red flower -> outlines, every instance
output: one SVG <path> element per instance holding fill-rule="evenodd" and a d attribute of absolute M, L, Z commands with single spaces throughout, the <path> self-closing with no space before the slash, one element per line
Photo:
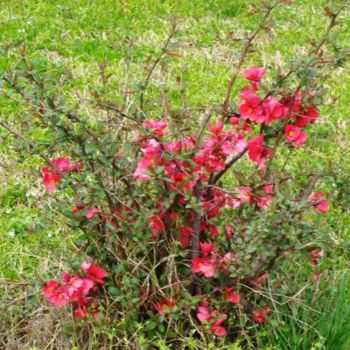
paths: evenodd
<path fill-rule="evenodd" d="M 208 130 L 215 135 L 220 135 L 222 133 L 223 127 L 223 121 L 219 120 L 216 124 L 208 124 Z"/>
<path fill-rule="evenodd" d="M 87 314 L 87 311 L 85 306 L 79 306 L 79 305 L 74 309 L 73 316 L 75 318 L 85 318 Z"/>
<path fill-rule="evenodd" d="M 255 283 L 259 285 L 268 278 L 268 274 L 266 272 L 264 273 L 259 277 L 255 280 Z"/>
<path fill-rule="evenodd" d="M 265 163 L 267 158 L 271 155 L 271 150 L 266 147 L 263 144 L 264 140 L 264 136 L 262 133 L 260 136 L 254 137 L 249 141 L 248 148 L 248 154 L 250 159 L 258 164 L 259 168 L 262 169 L 265 167 Z"/>
<path fill-rule="evenodd" d="M 213 322 L 210 328 L 211 333 L 217 336 L 225 336 L 226 334 L 226 330 L 222 325 L 222 323 L 226 320 L 227 316 L 227 314 L 219 314 L 215 309 L 211 314 L 212 317 L 218 317 L 220 318 Z"/>
<path fill-rule="evenodd" d="M 159 302 L 158 301 L 155 305 L 156 310 L 162 315 L 166 314 L 169 310 L 170 308 L 171 310 L 174 306 L 175 305 L 174 302 L 168 299 L 164 299 Z"/>
<path fill-rule="evenodd" d="M 189 245 L 192 233 L 192 228 L 190 227 L 185 227 L 181 229 L 180 230 L 180 235 L 177 237 L 175 237 L 175 240 L 179 241 L 182 249 L 186 249 Z"/>
<path fill-rule="evenodd" d="M 78 205 L 74 207 L 71 211 L 73 214 L 77 214 L 83 210 L 85 208 L 84 205 Z"/>
<path fill-rule="evenodd" d="M 260 82 L 261 80 L 264 76 L 266 72 L 266 69 L 263 67 L 259 68 L 255 67 L 253 67 L 245 70 L 243 73 L 244 78 L 252 82 Z"/>
<path fill-rule="evenodd" d="M 266 306 L 262 309 L 258 310 L 254 310 L 253 313 L 253 319 L 256 323 L 261 324 L 265 323 L 266 319 L 266 317 L 270 311 L 269 307 L 267 306 Z"/>
<path fill-rule="evenodd" d="M 214 246 L 213 247 L 213 243 L 209 242 L 208 243 L 202 242 L 200 242 L 200 248 L 204 256 L 206 256 L 212 251 Z"/>
<path fill-rule="evenodd" d="M 269 96 L 263 103 L 263 107 L 267 116 L 267 123 L 276 121 L 285 117 L 288 109 L 282 104 L 276 100 L 273 96 Z"/>
<path fill-rule="evenodd" d="M 69 297 L 65 290 L 58 282 L 54 280 L 50 280 L 50 281 L 46 283 L 42 290 L 43 293 L 46 298 L 53 304 L 57 307 L 59 308 L 65 305 L 69 302 Z"/>
<path fill-rule="evenodd" d="M 152 238 L 154 239 L 157 237 L 159 232 L 165 231 L 165 225 L 163 221 L 159 215 L 154 215 L 149 218 L 149 225 L 151 229 L 152 233 Z"/>
<path fill-rule="evenodd" d="M 107 272 L 102 268 L 90 262 L 89 262 L 86 261 L 81 264 L 81 269 L 86 272 L 88 278 L 95 282 L 95 283 L 104 284 L 103 278 L 105 278 L 107 274 Z"/>
<path fill-rule="evenodd" d="M 239 108 L 240 114 L 243 119 L 246 119 L 256 123 L 261 123 L 265 122 L 266 118 L 263 108 L 257 103 L 249 102 L 251 101 L 246 101 L 246 102 L 239 104 Z"/>
<path fill-rule="evenodd" d="M 56 190 L 56 186 L 60 183 L 60 177 L 58 173 L 53 171 L 49 168 L 47 167 L 43 167 L 42 170 L 42 177 L 43 183 L 47 190 L 50 191 L 54 191 Z"/>
<path fill-rule="evenodd" d="M 317 107 L 308 107 L 304 112 L 302 115 L 298 115 L 296 118 L 296 125 L 299 127 L 304 127 L 308 125 L 318 118 L 319 116 L 319 114 L 316 108 Z"/>
<path fill-rule="evenodd" d="M 306 141 L 307 137 L 306 133 L 300 130 L 300 128 L 294 125 L 286 125 L 285 130 L 285 135 L 288 142 L 292 142 L 295 147 L 299 147 L 300 146 Z"/>
<path fill-rule="evenodd" d="M 219 231 L 217 226 L 212 226 L 210 229 L 210 237 L 215 237 L 219 236 Z"/>
<path fill-rule="evenodd" d="M 240 302 L 240 294 L 238 293 L 234 293 L 233 290 L 234 289 L 233 287 L 231 288 L 226 289 L 225 293 L 226 297 L 226 299 L 230 302 L 235 304 L 239 304 Z"/>
<path fill-rule="evenodd" d="M 311 197 L 310 195 L 310 199 L 314 204 L 312 205 L 320 211 L 320 212 L 325 214 L 326 213 L 329 211 L 329 203 L 322 192 L 316 192 L 318 193 L 314 193 Z"/>

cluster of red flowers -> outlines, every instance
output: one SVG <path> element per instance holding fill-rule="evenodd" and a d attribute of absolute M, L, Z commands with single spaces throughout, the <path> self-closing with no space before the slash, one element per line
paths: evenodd
<path fill-rule="evenodd" d="M 103 279 L 108 275 L 104 269 L 90 262 L 84 262 L 81 264 L 81 268 L 87 276 L 83 277 L 79 275 L 72 276 L 67 273 L 63 274 L 62 280 L 61 284 L 55 280 L 51 280 L 45 284 L 42 290 L 45 297 L 58 308 L 63 306 L 71 302 L 74 306 L 74 312 L 73 314 L 75 318 L 84 318 L 87 314 L 88 310 L 91 312 L 92 316 L 96 318 L 98 314 L 96 308 L 97 304 L 97 300 L 89 295 L 97 290 L 97 285 L 105 283 Z"/>
<path fill-rule="evenodd" d="M 203 325 L 209 324 L 210 326 L 210 332 L 215 335 L 218 336 L 225 336 L 227 332 L 223 325 L 222 325 L 227 318 L 227 314 L 225 313 L 221 313 L 216 310 L 209 311 L 209 303 L 205 301 L 202 301 L 200 306 L 198 306 L 197 311 L 197 317 Z"/>
<path fill-rule="evenodd" d="M 60 183 L 62 174 L 64 173 L 81 170 L 83 167 L 81 163 L 75 164 L 74 165 L 70 164 L 70 160 L 66 158 L 61 157 L 55 159 L 51 161 L 51 167 L 44 167 L 40 170 L 42 170 L 42 177 L 43 183 L 47 190 L 51 191 L 55 191 L 57 187 Z"/>
<path fill-rule="evenodd" d="M 265 163 L 273 153 L 267 142 L 269 133 L 264 134 L 263 130 L 276 128 L 284 136 L 286 141 L 296 147 L 303 145 L 307 138 L 304 128 L 319 117 L 316 108 L 303 102 L 300 91 L 294 96 L 277 98 L 271 95 L 261 96 L 262 79 L 266 73 L 264 68 L 253 68 L 244 71 L 243 75 L 249 82 L 240 95 L 239 113 L 230 118 L 230 124 L 227 131 L 222 120 L 208 124 L 208 135 L 202 142 L 194 135 L 182 135 L 181 140 L 169 141 L 168 126 L 164 120 L 147 120 L 142 123 L 143 131 L 135 134 L 135 141 L 139 144 L 142 156 L 134 172 L 135 178 L 144 182 L 157 178 L 169 197 L 167 201 L 159 200 L 148 220 L 152 239 L 156 240 L 169 226 L 173 229 L 175 240 L 179 242 L 182 249 L 187 249 L 191 243 L 197 212 L 193 209 L 187 209 L 186 204 L 195 199 L 195 203 L 200 205 L 201 211 L 199 226 L 200 248 L 197 257 L 192 259 L 192 272 L 208 278 L 216 278 L 220 273 L 226 276 L 230 275 L 229 267 L 235 265 L 235 257 L 233 253 L 222 253 L 214 243 L 220 235 L 231 238 L 234 233 L 233 225 L 220 226 L 220 214 L 226 210 L 232 210 L 245 206 L 252 206 L 257 210 L 265 210 L 272 202 L 275 191 L 275 185 L 268 182 L 257 187 L 243 186 L 238 187 L 235 192 L 229 192 L 215 186 L 214 177 L 227 169 L 230 160 L 241 157 L 246 151 L 250 160 L 256 164 L 259 169 L 266 169 Z M 97 284 L 103 284 L 106 271 L 92 263 L 84 262 L 81 267 L 86 273 L 86 277 L 65 275 L 61 284 L 54 280 L 48 282 L 43 289 L 44 296 L 59 308 L 70 302 L 75 304 L 74 317 L 86 317 L 88 307 L 92 311 L 96 300 L 89 295 L 97 289 Z M 43 185 L 50 191 L 54 191 L 60 182 L 62 174 L 83 169 L 81 164 L 71 165 L 68 158 L 56 158 L 51 163 L 51 167 L 42 168 Z M 197 317 L 204 326 L 209 326 L 211 333 L 221 337 L 227 334 L 223 325 L 228 315 L 213 309 L 207 301 L 202 301 L 197 311 Z M 136 220 L 131 215 L 132 207 L 117 208 L 111 223 L 118 229 L 122 223 L 132 223 Z M 323 213 L 328 212 L 328 203 L 323 194 L 319 192 L 309 197 L 309 205 L 313 206 Z M 241 306 L 241 294 L 233 288 L 224 287 L 223 292 L 227 302 Z M 165 298 L 153 305 L 160 315 L 164 315 L 174 307 L 174 301 Z M 268 306 L 253 311 L 252 318 L 258 324 L 264 323 L 269 312 Z M 99 216 L 108 217 L 100 208 L 94 208 L 83 213 L 89 221 Z M 253 282 L 257 289 L 268 276 L 265 272 Z M 312 263 L 316 265 L 321 256 L 320 252 L 312 251 Z M 85 206 L 77 206 L 71 211 L 76 214 L 84 210 Z"/>
<path fill-rule="evenodd" d="M 159 168 L 169 178 L 166 182 L 166 187 L 169 192 L 177 192 L 177 202 L 184 205 L 190 196 L 198 196 L 195 186 L 198 182 L 209 183 L 214 174 L 224 170 L 229 159 L 247 150 L 250 159 L 263 169 L 266 161 L 271 155 L 272 151 L 265 143 L 265 135 L 261 133 L 254 137 L 252 126 L 256 124 L 270 124 L 287 118 L 295 124 L 286 123 L 284 131 L 287 142 L 291 142 L 296 147 L 302 146 L 306 139 L 306 135 L 301 129 L 309 124 L 319 116 L 315 107 L 302 105 L 302 96 L 299 91 L 294 97 L 283 97 L 278 100 L 274 97 L 269 95 L 262 99 L 258 94 L 262 79 L 266 73 L 264 68 L 257 68 L 253 67 L 244 71 L 244 76 L 250 83 L 239 96 L 245 101 L 239 105 L 240 117 L 235 116 L 230 119 L 231 129 L 225 132 L 222 120 L 207 126 L 211 135 L 200 144 L 195 136 L 185 136 L 180 140 L 165 142 L 167 123 L 163 120 L 148 120 L 143 123 L 145 135 L 141 137 L 138 133 L 135 139 L 140 145 L 143 155 L 134 173 L 135 178 L 139 180 L 148 181 L 159 176 Z M 199 197 L 208 217 L 213 219 L 224 208 L 236 208 L 242 204 L 256 205 L 262 209 L 266 208 L 272 200 L 273 190 L 273 184 L 266 184 L 259 193 L 253 193 L 253 189 L 246 187 L 240 188 L 238 195 L 227 194 L 220 189 L 207 187 L 206 191 L 199 192 Z M 164 220 L 178 221 L 178 214 L 161 209 L 161 203 L 158 208 L 159 212 L 150 218 L 150 227 L 154 238 L 165 229 Z M 179 236 L 175 238 L 181 243 L 182 248 L 187 248 L 190 242 L 193 215 L 189 219 L 189 224 L 179 228 Z M 201 222 L 201 228 L 210 230 L 211 238 L 219 234 L 217 227 L 212 225 L 208 222 Z M 208 268 L 204 275 L 213 274 L 211 263 L 206 262 L 201 269 Z M 322 203 L 314 206 L 325 208 L 326 204 Z"/>

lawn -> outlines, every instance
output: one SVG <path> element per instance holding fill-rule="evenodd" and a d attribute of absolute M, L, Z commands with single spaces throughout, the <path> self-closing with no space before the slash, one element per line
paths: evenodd
<path fill-rule="evenodd" d="M 172 19 L 176 18 L 179 30 L 171 45 L 171 50 L 177 55 L 169 55 L 165 74 L 156 73 L 150 85 L 150 92 L 158 83 L 166 86 L 171 104 L 174 110 L 184 102 L 178 92 L 179 81 L 172 78 L 179 75 L 186 89 L 186 104 L 196 108 L 222 104 L 233 67 L 238 61 L 242 52 L 242 40 L 246 32 L 254 30 L 260 18 L 257 8 L 260 1 L 246 0 L 145 0 L 73 0 L 3 0 L 0 9 L 0 70 L 4 71 L 17 64 L 22 48 L 45 71 L 64 72 L 73 79 L 65 88 L 74 95 L 86 96 L 100 77 L 101 64 L 108 63 L 106 70 L 112 77 L 108 94 L 113 98 L 125 88 L 133 91 L 144 77 L 148 58 L 157 56 L 170 30 Z M 346 64 L 336 70 L 326 82 L 327 102 L 333 106 L 321 108 L 321 117 L 310 131 L 305 147 L 294 151 L 298 154 L 288 166 L 305 172 L 315 169 L 321 176 L 319 186 L 332 203 L 327 216 L 311 218 L 320 230 L 320 245 L 326 236 L 332 244 L 332 253 L 324 259 L 329 269 L 322 279 L 300 295 L 301 303 L 281 305 L 277 322 L 268 327 L 261 327 L 258 345 L 260 349 L 306 349 L 348 350 L 350 346 L 350 311 L 348 301 L 350 285 L 350 276 L 347 271 L 350 260 L 350 222 L 349 215 L 350 193 L 350 119 L 348 110 L 350 103 L 350 65 Z M 57 219 L 47 220 L 46 215 L 50 201 L 42 186 L 39 171 L 42 165 L 39 159 L 17 155 L 15 140 L 0 128 L 0 155 L 0 306 L 0 347 L 7 349 L 33 349 L 55 348 L 50 342 L 44 347 L 45 337 L 64 337 L 56 327 L 51 313 L 40 319 L 40 309 L 46 308 L 38 291 L 38 280 L 42 283 L 69 265 L 70 259 L 77 251 L 74 241 L 76 232 L 68 231 Z M 326 0 L 297 0 L 287 1 L 275 8 L 271 27 L 259 34 L 246 65 L 264 66 L 272 73 L 286 68 L 293 58 L 308 51 L 309 45 L 321 38 L 327 25 L 325 13 Z M 345 47 L 350 41 L 350 12 L 345 10 L 339 19 L 339 43 Z M 0 118 L 11 122 L 15 116 L 22 112 L 21 106 L 12 104 L 0 97 Z M 302 266 L 292 266 L 290 271 L 300 279 L 306 278 Z M 46 138 L 38 129 L 31 137 L 41 140 Z M 242 88 L 244 82 L 241 77 L 233 92 Z M 74 350 L 74 340 L 66 342 Z M 125 86 L 126 74 L 131 77 Z"/>

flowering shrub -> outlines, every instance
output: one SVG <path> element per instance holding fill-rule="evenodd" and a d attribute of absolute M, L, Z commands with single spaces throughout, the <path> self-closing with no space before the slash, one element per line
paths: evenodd
<path fill-rule="evenodd" d="M 80 234 L 77 243 L 80 254 L 81 270 L 85 273 L 63 274 L 62 283 L 51 279 L 42 289 L 44 297 L 56 307 L 72 307 L 74 317 L 84 319 L 90 315 L 98 321 L 107 320 L 122 335 L 142 331 L 150 338 L 162 333 L 170 338 L 180 331 L 234 338 L 252 324 L 263 324 L 272 316 L 271 307 L 261 291 L 267 286 L 282 294 L 281 281 L 291 276 L 276 277 L 275 271 L 285 258 L 293 255 L 312 264 L 311 282 L 321 276 L 320 262 L 325 253 L 312 243 L 316 234 L 308 221 L 304 220 L 304 214 L 327 214 L 329 206 L 326 196 L 315 189 L 317 178 L 316 174 L 290 173 L 285 169 L 291 154 L 308 143 L 308 131 L 320 117 L 318 107 L 322 100 L 324 72 L 340 62 L 339 55 L 322 58 L 321 49 L 326 41 L 322 41 L 308 57 L 300 59 L 285 75 L 277 77 L 273 85 L 266 80 L 269 70 L 264 67 L 251 67 L 242 71 L 244 86 L 236 98 L 237 106 L 225 102 L 222 109 L 208 108 L 211 113 L 201 121 L 185 109 L 180 119 L 173 119 L 163 100 L 158 111 L 146 103 L 145 92 L 156 64 L 150 70 L 140 89 L 139 110 L 130 114 L 126 108 L 109 101 L 107 93 L 94 92 L 93 99 L 79 98 L 77 105 L 65 98 L 50 77 L 35 72 L 33 66 L 24 59 L 18 71 L 5 73 L 2 78 L 7 89 L 18 93 L 30 112 L 23 120 L 32 130 L 45 130 L 49 145 L 36 144 L 6 124 L 23 143 L 19 151 L 39 155 L 45 164 L 41 169 L 42 183 L 56 207 L 65 218 L 65 224 Z M 247 49 L 229 86 L 227 96 L 231 99 L 232 86 L 240 71 Z M 91 114 L 81 107 L 87 103 L 93 106 Z M 98 310 L 105 310 L 102 320 L 98 316 Z M 331 16 L 331 29 L 338 14 Z M 253 36 L 248 39 L 248 48 L 253 40 Z M 100 91 L 105 91 L 109 86 L 103 85 Z"/>

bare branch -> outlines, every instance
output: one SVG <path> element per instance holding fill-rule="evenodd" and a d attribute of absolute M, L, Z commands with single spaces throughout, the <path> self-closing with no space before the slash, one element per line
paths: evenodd
<path fill-rule="evenodd" d="M 262 30 L 266 21 L 270 15 L 272 10 L 277 6 L 280 1 L 281 0 L 277 0 L 275 3 L 268 7 L 265 13 L 260 22 L 252 34 L 248 38 L 245 45 L 243 52 L 230 80 L 226 93 L 226 97 L 223 106 L 223 114 L 226 114 L 229 106 L 231 93 L 235 82 L 240 72 L 242 64 L 243 64 L 251 46 L 258 33 Z"/>

